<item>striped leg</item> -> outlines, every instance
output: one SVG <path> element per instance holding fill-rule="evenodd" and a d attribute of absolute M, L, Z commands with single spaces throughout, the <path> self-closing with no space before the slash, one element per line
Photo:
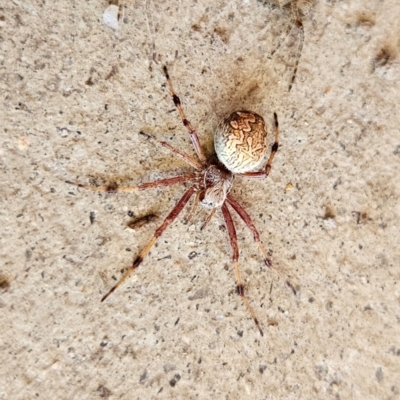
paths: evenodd
<path fill-rule="evenodd" d="M 206 219 L 202 225 L 200 229 L 201 230 L 202 230 L 206 227 L 213 217 L 217 209 L 218 208 L 213 208 L 209 215 L 208 215 Z"/>
<path fill-rule="evenodd" d="M 271 57 L 273 57 L 275 53 L 277 53 L 281 47 L 283 43 L 287 40 L 293 28 L 293 25 L 294 19 L 292 14 L 290 17 L 290 22 L 285 33 L 282 35 L 280 35 L 280 38 L 277 45 L 274 50 L 270 53 Z M 282 8 L 286 6 L 289 2 L 287 2 L 281 5 Z M 291 13 L 293 13 L 292 9 L 291 8 Z M 292 2 L 293 5 L 293 0 Z"/>
<path fill-rule="evenodd" d="M 186 153 L 174 147 L 168 143 L 164 141 L 162 141 L 158 139 L 153 135 L 145 133 L 141 131 L 139 133 L 148 139 L 150 139 L 160 144 L 164 147 L 167 148 L 175 154 L 181 158 L 190 165 L 199 170 L 202 168 L 201 164 L 195 159 Z"/>
<path fill-rule="evenodd" d="M 166 218 L 162 224 L 155 232 L 153 236 L 146 245 L 136 258 L 129 269 L 125 273 L 115 285 L 103 296 L 101 300 L 102 302 L 122 284 L 141 263 L 146 255 L 147 255 L 157 239 L 165 230 L 176 218 L 185 206 L 194 192 L 195 192 L 195 187 L 190 187 L 185 193 L 179 201 Z"/>
<path fill-rule="evenodd" d="M 298 49 L 297 51 L 295 66 L 292 76 L 291 81 L 288 88 L 288 92 L 290 92 L 295 81 L 297 73 L 298 67 L 302 52 L 304 43 L 304 27 L 301 18 L 299 14 L 306 15 L 312 7 L 312 1 L 302 1 L 301 10 L 299 9 L 298 4 L 299 0 L 286 1 L 282 6 L 285 7 L 290 3 L 290 11 L 291 15 L 290 18 L 291 22 L 285 34 L 281 36 L 277 46 L 271 53 L 271 57 L 279 50 L 281 46 L 287 39 L 291 33 L 294 27 L 298 27 L 300 36 Z"/>
<path fill-rule="evenodd" d="M 297 73 L 298 67 L 300 60 L 303 48 L 304 42 L 304 27 L 301 19 L 297 16 L 295 20 L 295 25 L 298 27 L 300 36 L 298 49 L 297 51 L 295 67 L 293 72 L 291 81 L 289 85 L 288 92 L 290 92 L 295 81 L 295 80 Z"/>
<path fill-rule="evenodd" d="M 167 67 L 164 64 L 163 70 L 167 80 L 168 86 L 172 96 L 175 105 L 178 110 L 184 126 L 186 127 L 188 131 L 197 155 L 203 165 L 207 161 L 202 148 L 199 141 L 197 133 L 193 127 L 188 119 L 187 119 L 182 106 L 179 98 L 176 94 L 173 87 L 172 82 L 168 73 Z"/>
<path fill-rule="evenodd" d="M 80 184 L 69 181 L 65 181 L 66 183 L 82 188 L 100 192 L 114 193 L 125 192 L 137 191 L 144 190 L 151 188 L 168 186 L 173 185 L 179 183 L 195 180 L 199 176 L 194 173 L 192 174 L 182 175 L 174 177 L 168 178 L 163 179 L 151 182 L 147 182 L 134 186 L 121 186 L 115 185 L 101 186 L 97 186 Z"/>
<path fill-rule="evenodd" d="M 263 336 L 263 332 L 260 325 L 255 313 L 248 300 L 245 294 L 244 286 L 242 280 L 238 263 L 239 256 L 239 252 L 237 240 L 236 230 L 230 213 L 225 202 L 221 208 L 225 222 L 228 232 L 233 253 L 233 259 L 236 283 L 237 292 L 240 296 L 246 307 L 250 313 L 262 337 Z"/>
<path fill-rule="evenodd" d="M 265 169 L 262 171 L 251 172 L 243 173 L 236 174 L 236 175 L 251 178 L 264 178 L 268 177 L 269 174 L 272 167 L 272 163 L 279 146 L 279 125 L 278 118 L 276 113 L 274 113 L 274 121 L 275 139 L 274 143 L 272 147 L 270 156 L 266 165 Z"/>
<path fill-rule="evenodd" d="M 296 296 L 296 291 L 294 287 L 287 279 L 283 277 L 279 271 L 275 269 L 267 255 L 263 247 L 261 242 L 259 233 L 252 220 L 248 213 L 244 209 L 240 204 L 229 195 L 226 200 L 229 204 L 236 212 L 245 223 L 250 230 L 253 234 L 254 240 L 258 246 L 265 263 L 268 268 L 276 273 L 280 279 L 282 279 Z"/>
<path fill-rule="evenodd" d="M 184 223 L 187 224 L 190 222 L 194 215 L 197 210 L 199 204 L 201 191 L 197 191 L 196 194 L 193 204 L 189 213 L 185 219 L 184 218 Z"/>

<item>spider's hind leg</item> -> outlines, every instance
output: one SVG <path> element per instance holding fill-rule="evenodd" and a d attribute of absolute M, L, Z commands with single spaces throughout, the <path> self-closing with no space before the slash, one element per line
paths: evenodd
<path fill-rule="evenodd" d="M 180 115 L 183 124 L 187 129 L 196 152 L 196 153 L 200 160 L 202 164 L 206 164 L 207 160 L 200 144 L 198 136 L 196 131 L 193 127 L 189 120 L 187 119 L 182 106 L 180 99 L 174 90 L 167 68 L 164 64 L 163 70 L 167 80 L 168 86 L 172 96 L 175 105 Z"/>
<path fill-rule="evenodd" d="M 292 76 L 291 81 L 289 85 L 288 92 L 290 92 L 295 81 L 300 60 L 303 48 L 304 42 L 304 27 L 302 22 L 300 18 L 295 19 L 295 24 L 298 28 L 300 37 L 299 41 L 299 45 L 297 51 L 295 65 Z"/>
<path fill-rule="evenodd" d="M 290 17 L 290 23 L 284 35 L 281 35 L 280 39 L 277 46 L 275 48 L 271 53 L 272 58 L 278 51 L 291 34 L 294 28 L 297 28 L 299 31 L 299 42 L 297 50 L 295 64 L 290 83 L 289 82 L 288 92 L 290 92 L 292 88 L 295 81 L 300 60 L 302 53 L 304 42 L 304 28 L 302 20 L 302 16 L 304 16 L 309 12 L 312 7 L 313 0 L 286 0 L 281 3 L 281 8 L 289 9 Z"/>

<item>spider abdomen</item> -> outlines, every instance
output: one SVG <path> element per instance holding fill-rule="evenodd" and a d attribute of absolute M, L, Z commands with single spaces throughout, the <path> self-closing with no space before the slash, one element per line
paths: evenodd
<path fill-rule="evenodd" d="M 214 144 L 218 159 L 229 170 L 234 173 L 242 173 L 252 171 L 261 167 L 264 162 L 268 147 L 267 132 L 263 118 L 259 115 L 250 111 L 243 110 L 236 111 L 223 120 L 217 129 L 214 138 Z"/>

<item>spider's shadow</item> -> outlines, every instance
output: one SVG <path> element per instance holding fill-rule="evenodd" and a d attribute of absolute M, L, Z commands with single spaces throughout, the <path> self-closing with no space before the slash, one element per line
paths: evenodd
<path fill-rule="evenodd" d="M 220 121 L 225 117 L 238 110 L 249 110 L 258 114 L 264 117 L 266 121 L 270 120 L 269 116 L 272 117 L 271 106 L 271 94 L 276 93 L 276 85 L 271 78 L 272 74 L 267 65 L 261 68 L 254 67 L 253 71 L 248 68 L 234 68 L 230 76 L 230 81 L 226 83 L 225 91 L 219 98 L 213 101 L 212 106 L 217 120 Z M 225 81 L 221 85 L 225 85 Z"/>

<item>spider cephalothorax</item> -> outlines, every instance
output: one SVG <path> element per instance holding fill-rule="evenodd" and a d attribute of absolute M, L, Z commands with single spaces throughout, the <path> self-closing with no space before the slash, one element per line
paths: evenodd
<path fill-rule="evenodd" d="M 204 188 L 200 196 L 201 203 L 206 207 L 213 208 L 221 207 L 225 201 L 227 196 L 231 189 L 234 179 L 234 175 L 229 171 L 217 166 L 217 165 L 212 164 L 206 168 L 204 172 L 204 178 L 203 182 Z"/>
<path fill-rule="evenodd" d="M 268 161 L 263 169 L 257 171 L 265 162 L 268 149 L 267 132 L 263 118 L 257 114 L 248 110 L 235 111 L 222 121 L 215 132 L 215 148 L 219 162 L 212 162 L 207 159 L 201 146 L 196 132 L 185 115 L 179 98 L 175 93 L 166 66 L 164 71 L 171 94 L 182 120 L 190 135 L 197 157 L 197 159 L 148 133 L 140 132 L 141 135 L 162 145 L 184 160 L 196 170 L 194 172 L 132 186 L 123 187 L 115 185 L 109 186 L 95 186 L 71 183 L 79 187 L 85 188 L 102 192 L 121 192 L 141 190 L 172 185 L 178 183 L 189 183 L 189 187 L 175 206 L 155 232 L 152 237 L 121 278 L 103 297 L 102 302 L 117 288 L 121 285 L 142 262 L 158 238 L 180 213 L 193 195 L 196 194 L 190 218 L 199 203 L 212 210 L 202 227 L 209 222 L 217 210 L 221 211 L 227 230 L 233 252 L 233 261 L 237 292 L 240 296 L 250 313 L 262 335 L 263 333 L 255 313 L 246 296 L 238 262 L 239 254 L 236 232 L 230 209 L 234 210 L 252 232 L 254 240 L 258 246 L 266 266 L 280 276 L 279 272 L 274 268 L 261 243 L 258 231 L 249 215 L 244 209 L 232 196 L 230 192 L 235 175 L 251 178 L 266 178 L 269 174 L 274 156 L 278 148 L 278 140 L 279 132 L 277 115 L 274 113 L 275 129 L 275 140 Z M 295 294 L 295 290 L 288 280 L 284 281 Z"/>

